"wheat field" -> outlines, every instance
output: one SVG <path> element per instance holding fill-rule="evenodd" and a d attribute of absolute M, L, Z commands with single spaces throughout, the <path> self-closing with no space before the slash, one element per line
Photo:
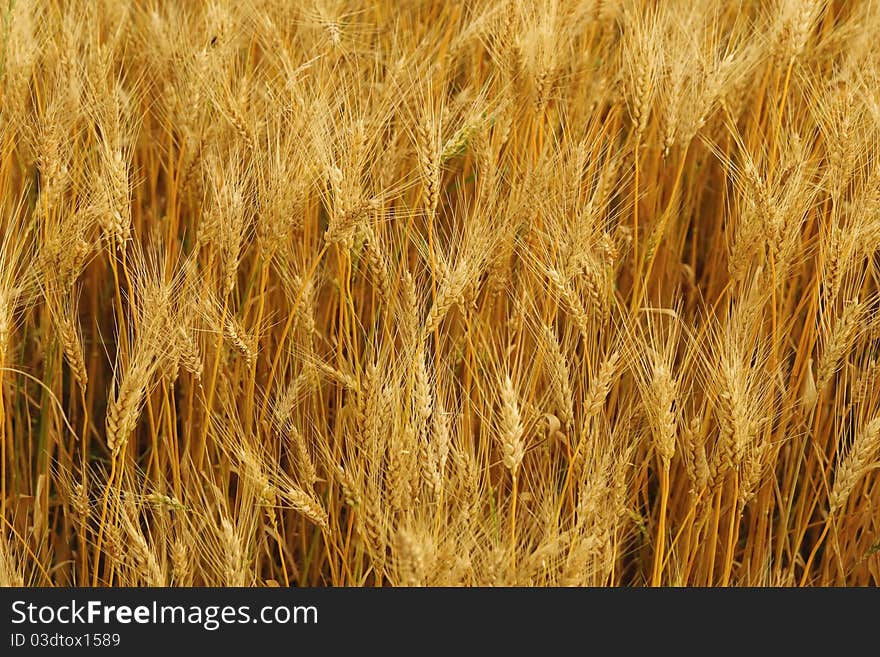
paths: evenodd
<path fill-rule="evenodd" d="M 880 575 L 880 370 L 880 259 L 880 4 L 874 0 L 406 0 L 4 0 L 0 78 L 0 585 L 27 586 L 851 586 L 876 584 Z"/>

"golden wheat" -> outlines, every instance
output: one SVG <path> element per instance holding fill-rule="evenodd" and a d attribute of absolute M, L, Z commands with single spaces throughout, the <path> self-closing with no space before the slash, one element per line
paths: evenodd
<path fill-rule="evenodd" d="M 17 0 L 0 9 L 0 514 L 10 530 L 0 542 L 0 585 L 530 585 L 867 585 L 880 579 L 878 450 L 880 303 L 880 56 L 871 39 L 880 29 L 880 6 L 871 0 L 756 1 L 543 0 L 244 2 Z"/>

